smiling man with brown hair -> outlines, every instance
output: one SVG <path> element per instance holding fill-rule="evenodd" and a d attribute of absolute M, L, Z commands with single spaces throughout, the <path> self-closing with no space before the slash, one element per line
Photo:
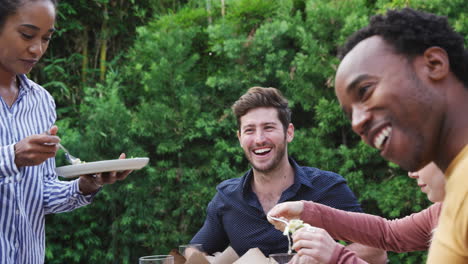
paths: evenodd
<path fill-rule="evenodd" d="M 227 246 L 231 245 L 239 255 L 243 255 L 248 249 L 257 247 L 266 255 L 277 253 L 286 253 L 288 249 L 288 238 L 267 221 L 266 215 L 271 208 L 280 202 L 303 200 L 313 201 L 333 207 L 348 211 L 362 212 L 357 200 L 347 185 L 343 177 L 335 173 L 298 165 L 288 154 L 287 147 L 294 137 L 294 127 L 291 121 L 291 111 L 288 106 L 288 102 L 276 88 L 252 87 L 231 106 L 238 123 L 237 137 L 244 152 L 252 167 L 243 177 L 226 180 L 217 186 L 217 193 L 208 206 L 206 219 L 203 226 L 190 243 L 203 244 L 203 250 L 209 254 L 224 250 Z M 373 263 L 385 263 L 386 255 L 384 251 L 357 244 L 350 244 L 349 248 L 357 252 L 359 256 L 366 258 Z"/>

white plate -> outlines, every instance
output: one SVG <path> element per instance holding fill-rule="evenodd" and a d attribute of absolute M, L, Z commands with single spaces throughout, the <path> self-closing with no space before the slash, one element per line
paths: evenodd
<path fill-rule="evenodd" d="M 68 178 L 75 177 L 82 175 L 113 171 L 134 170 L 141 169 L 149 162 L 149 158 L 140 158 L 120 159 L 91 162 L 74 165 L 69 165 L 56 168 L 56 173 L 60 176 Z"/>

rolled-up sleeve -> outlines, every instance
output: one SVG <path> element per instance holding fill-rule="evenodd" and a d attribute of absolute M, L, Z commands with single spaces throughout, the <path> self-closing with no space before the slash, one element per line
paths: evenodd
<path fill-rule="evenodd" d="M 96 194 L 88 195 L 83 195 L 79 190 L 79 179 L 71 181 L 61 181 L 59 180 L 55 171 L 55 159 L 48 159 L 44 167 L 44 210 L 45 214 L 57 213 L 70 211 L 77 208 L 90 204 Z"/>

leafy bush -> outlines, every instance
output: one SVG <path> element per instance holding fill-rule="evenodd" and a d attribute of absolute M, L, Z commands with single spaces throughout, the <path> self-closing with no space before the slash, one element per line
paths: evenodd
<path fill-rule="evenodd" d="M 70 213 L 47 217 L 47 263 L 135 263 L 140 255 L 163 254 L 183 243 L 187 243 L 204 222 L 206 205 L 215 193 L 215 186 L 223 180 L 241 176 L 249 167 L 237 142 L 235 121 L 229 110 L 232 103 L 251 86 L 278 87 L 290 100 L 296 132 L 294 141 L 289 145 L 290 154 L 302 164 L 341 173 L 359 198 L 366 212 L 390 218 L 401 217 L 429 206 L 424 195 L 399 167 L 380 158 L 377 152 L 364 144 L 353 133 L 334 96 L 333 79 L 337 65 L 336 50 L 352 32 L 366 24 L 370 15 L 406 5 L 408 1 L 391 1 L 281 0 L 274 3 L 266 0 L 227 0 L 223 17 L 220 2 L 213 3 L 208 13 L 204 6 L 190 5 L 165 15 L 158 14 L 144 26 L 136 28 L 137 35 L 131 48 L 115 59 L 103 82 L 83 85 L 82 106 L 76 108 L 76 114 L 64 113 L 58 122 L 63 142 L 78 156 L 88 161 L 117 158 L 121 151 L 130 156 L 148 156 L 151 160 L 148 166 L 131 174 L 127 180 L 104 188 L 97 196 L 94 204 Z M 463 0 L 449 1 L 419 1 L 411 1 L 412 7 L 448 15 L 457 29 L 466 35 L 467 7 Z M 390 254 L 391 263 L 422 263 L 426 253 L 414 252 L 403 254 Z M 50 87 L 57 98 L 63 90 L 62 100 L 68 100 L 67 86 L 51 81 Z M 56 75 L 62 71 L 59 60 L 46 70 Z"/>

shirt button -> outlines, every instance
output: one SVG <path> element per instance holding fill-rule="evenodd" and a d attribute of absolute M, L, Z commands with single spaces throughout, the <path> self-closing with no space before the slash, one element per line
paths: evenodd
<path fill-rule="evenodd" d="M 18 210 L 16 210 L 16 214 L 19 215 L 20 213 L 20 211 Z"/>

